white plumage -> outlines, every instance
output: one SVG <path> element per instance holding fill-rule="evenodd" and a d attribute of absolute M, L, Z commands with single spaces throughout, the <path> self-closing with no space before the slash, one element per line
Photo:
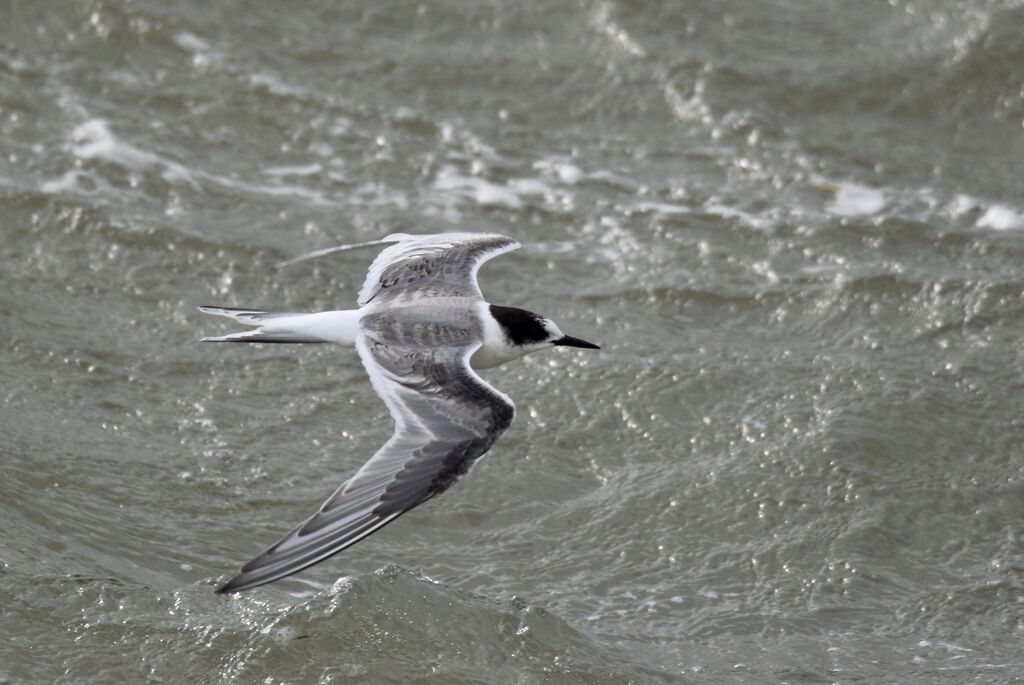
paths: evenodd
<path fill-rule="evenodd" d="M 325 559 L 360 540 L 421 503 L 445 491 L 479 459 L 510 425 L 516 411 L 511 399 L 485 382 L 472 370 L 495 365 L 555 345 L 597 348 L 593 344 L 563 334 L 552 321 L 520 309 L 493 306 L 484 301 L 475 277 L 481 263 L 519 247 L 518 242 L 497 234 L 448 233 L 424 236 L 396 234 L 379 241 L 319 251 L 312 257 L 365 246 L 393 243 L 374 259 L 357 299 L 360 309 L 305 314 L 207 306 L 198 308 L 205 313 L 230 318 L 255 329 L 203 340 L 211 342 L 331 343 L 354 345 L 377 394 L 383 399 L 395 423 L 395 434 L 309 518 L 248 564 L 218 591 L 235 592 L 277 580 Z"/>

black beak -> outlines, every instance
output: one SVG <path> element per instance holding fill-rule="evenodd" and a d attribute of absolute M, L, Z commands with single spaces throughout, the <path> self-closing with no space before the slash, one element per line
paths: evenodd
<path fill-rule="evenodd" d="M 553 341 L 553 344 L 559 346 L 567 346 L 590 349 L 602 349 L 597 345 L 581 339 L 570 336 L 564 336 L 561 338 Z"/>

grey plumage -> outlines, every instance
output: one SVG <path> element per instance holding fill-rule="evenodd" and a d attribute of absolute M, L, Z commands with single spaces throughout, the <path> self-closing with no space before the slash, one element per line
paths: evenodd
<path fill-rule="evenodd" d="M 476 274 L 481 264 L 494 257 L 519 248 L 520 244 L 515 240 L 496 234 L 440 234 L 440 239 L 411 245 L 401 242 L 382 251 L 371 265 L 365 282 L 358 296 L 358 305 L 364 306 L 383 292 L 396 300 L 409 293 L 418 299 L 424 297 L 464 297 L 483 298 L 476 280 Z"/>
<path fill-rule="evenodd" d="M 373 386 L 384 401 L 395 422 L 394 436 L 320 507 L 319 511 L 245 566 L 220 592 L 235 592 L 267 583 L 306 568 L 348 547 L 414 507 L 445 491 L 481 457 L 511 424 L 516 410 L 511 400 L 481 379 L 469 366 L 470 357 L 484 344 L 482 296 L 476 281 L 476 272 L 483 261 L 518 247 L 519 243 L 503 236 L 480 234 L 444 234 L 424 237 L 409 236 L 383 251 L 372 264 L 358 299 L 365 312 L 359 316 L 355 345 Z M 261 324 L 263 312 L 227 309 L 222 315 L 250 315 L 254 325 Z"/>
<path fill-rule="evenodd" d="M 308 313 L 273 312 L 251 309 L 200 307 L 203 312 L 229 318 L 256 329 L 203 339 L 215 342 L 328 342 L 354 345 L 377 394 L 383 399 L 396 425 L 392 437 L 308 519 L 248 564 L 218 591 L 236 592 L 277 580 L 314 564 L 354 544 L 411 509 L 447 490 L 483 456 L 510 425 L 516 412 L 511 400 L 479 377 L 473 368 L 487 368 L 551 346 L 598 347 L 562 333 L 552 321 L 524 310 L 487 304 L 475 279 L 481 263 L 520 246 L 517 241 L 495 234 L 450 233 L 424 236 L 396 234 L 382 240 L 321 250 L 314 257 L 372 245 L 391 244 L 374 259 L 358 296 L 359 309 Z M 285 263 L 294 264 L 310 257 L 304 255 Z"/>

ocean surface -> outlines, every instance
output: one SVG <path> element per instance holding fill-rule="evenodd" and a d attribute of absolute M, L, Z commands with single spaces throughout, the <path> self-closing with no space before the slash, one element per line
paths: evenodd
<path fill-rule="evenodd" d="M 422 2 L 84 0 L 72 4 L 5 0 L 0 7 L 0 683 L 466 683 L 936 684 L 1024 682 L 1024 7 L 1021 0 Z M 216 346 L 198 340 L 234 329 L 195 310 L 201 303 L 301 311 L 351 307 L 374 251 L 345 253 L 275 271 L 274 264 L 312 250 L 386 235 L 453 230 L 498 231 L 525 246 L 484 266 L 480 283 L 490 301 L 543 312 L 570 334 L 602 344 L 602 352 L 553 349 L 484 374 L 519 405 L 515 425 L 463 482 L 360 544 L 292 579 L 228 598 L 213 589 L 314 509 L 391 434 L 390 420 L 353 351 L 333 346 Z"/>

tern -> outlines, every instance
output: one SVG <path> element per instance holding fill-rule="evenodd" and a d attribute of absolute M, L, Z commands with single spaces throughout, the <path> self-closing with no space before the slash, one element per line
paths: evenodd
<path fill-rule="evenodd" d="M 246 565 L 239 574 L 218 589 L 219 593 L 235 593 L 275 581 L 317 564 L 366 537 L 412 509 L 447 490 L 471 468 L 510 426 L 516 411 L 511 399 L 481 378 L 474 369 L 494 367 L 527 354 L 557 346 L 600 349 L 598 345 L 564 334 L 553 321 L 523 309 L 488 304 L 477 283 L 477 272 L 484 262 L 520 247 L 519 242 L 499 234 L 447 233 L 430 235 L 393 234 L 382 240 L 330 248 L 288 261 L 284 265 L 343 250 L 387 244 L 373 262 L 357 298 L 358 309 L 309 313 L 294 313 L 210 306 L 198 307 L 203 313 L 230 318 L 255 329 L 202 340 L 210 342 L 267 343 L 335 343 L 354 346 L 376 393 L 382 398 L 394 422 L 394 435 L 320 506 L 319 510 Z"/>

